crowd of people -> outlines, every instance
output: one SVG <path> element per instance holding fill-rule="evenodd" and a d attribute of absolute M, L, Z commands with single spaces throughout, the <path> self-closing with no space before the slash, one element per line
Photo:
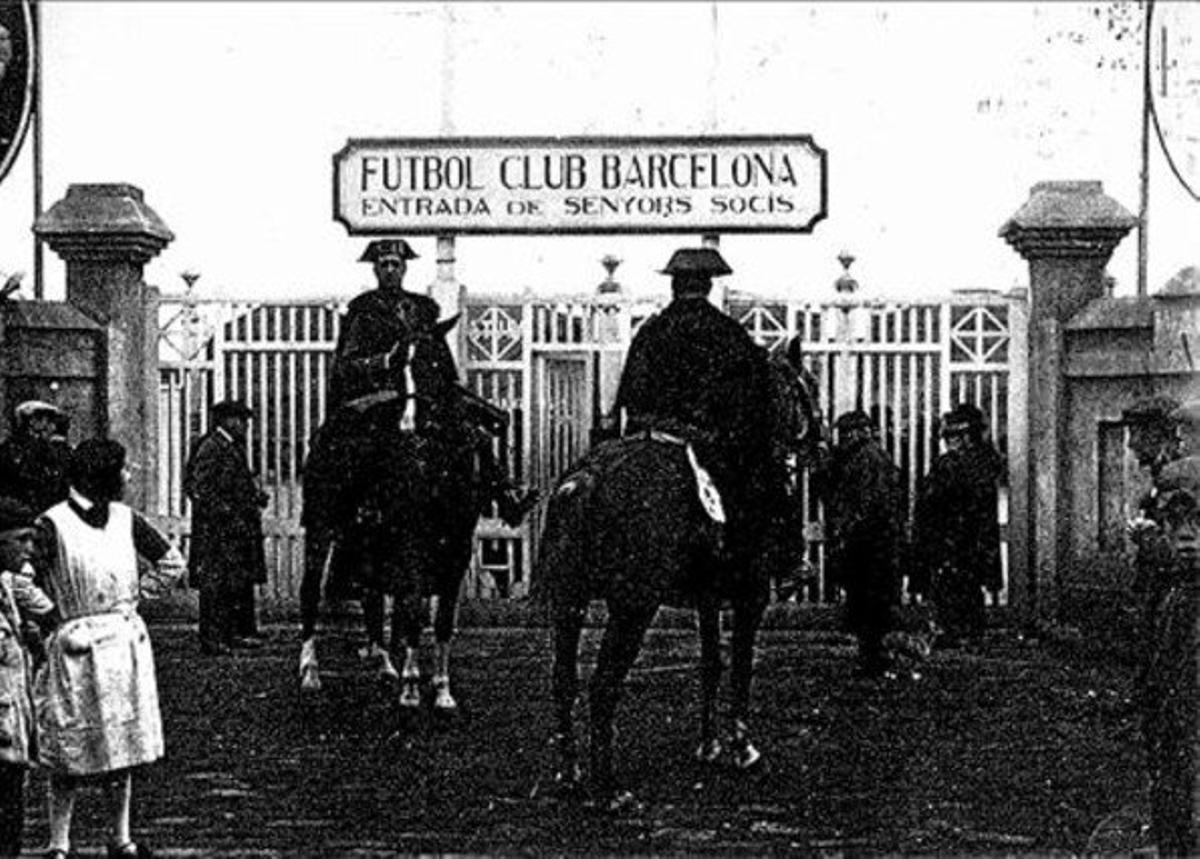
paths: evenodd
<path fill-rule="evenodd" d="M 48 402 L 28 401 L 16 407 L 11 437 L 0 446 L 0 704 L 0 755 L 0 857 L 21 851 L 27 770 L 36 763 L 49 773 L 49 857 L 71 856 L 70 826 L 77 793 L 83 784 L 102 784 L 112 809 L 108 856 L 149 856 L 130 836 L 131 772 L 164 754 L 151 642 L 136 606 L 180 581 L 186 568 L 178 551 L 143 516 L 120 501 L 126 475 L 125 449 L 102 437 L 68 445 L 69 416 Z M 987 417 L 972 404 L 958 403 L 938 421 L 942 449 L 920 480 L 910 506 L 901 472 L 880 442 L 877 421 L 859 409 L 837 416 L 830 445 L 821 429 L 815 381 L 803 368 L 798 342 L 786 351 L 807 420 L 801 463 L 825 509 L 828 584 L 845 595 L 845 627 L 858 638 L 858 675 L 872 679 L 894 676 L 885 639 L 897 627 L 904 576 L 912 594 L 933 607 L 942 647 L 974 646 L 984 636 L 986 595 L 1002 588 L 998 502 L 1004 462 L 987 435 Z M 659 431 L 687 439 L 703 515 L 722 526 L 722 541 L 736 554 L 761 537 L 764 517 L 783 514 L 802 522 L 795 492 L 766 480 L 777 452 L 761 418 L 773 408 L 769 379 L 778 369 L 742 328 L 708 303 L 711 280 L 731 271 L 715 248 L 678 251 L 665 271 L 674 277 L 671 305 L 645 323 L 633 342 L 618 390 L 615 433 Z M 1196 794 L 1200 632 L 1200 406 L 1159 397 L 1141 401 L 1124 414 L 1130 447 L 1152 484 L 1130 525 L 1146 655 L 1138 681 L 1152 791 L 1155 834 L 1161 853 L 1186 855 L 1200 849 L 1190 799 Z M 253 589 L 266 580 L 261 513 L 267 501 L 248 465 L 245 439 L 253 413 L 238 401 L 215 404 L 208 432 L 190 450 L 183 487 L 192 504 L 191 585 L 200 591 L 199 639 L 206 655 L 260 646 Z M 438 323 L 437 304 L 400 288 L 411 249 L 400 239 L 373 242 L 362 258 L 374 265 L 381 286 L 351 308 L 334 366 L 335 408 L 378 409 L 379 420 L 404 420 L 403 375 L 397 375 L 398 349 L 417 327 Z M 509 523 L 519 523 L 536 498 L 511 482 L 494 459 L 490 436 L 470 417 L 486 494 Z M 305 580 L 301 684 L 318 687 L 313 637 L 320 581 Z M 367 606 L 372 655 L 396 675 L 383 642 L 382 606 Z M 139 555 L 151 571 L 139 574 Z"/>
<path fill-rule="evenodd" d="M 71 857 L 71 824 L 80 787 L 101 786 L 107 800 L 110 824 L 108 857 L 145 857 L 151 853 L 131 838 L 132 773 L 163 756 L 163 734 L 150 638 L 137 609 L 139 601 L 162 594 L 180 580 L 186 567 L 179 551 L 140 514 L 121 501 L 127 474 L 126 451 L 118 442 L 101 438 L 86 439 L 72 450 L 66 440 L 69 417 L 49 403 L 29 400 L 16 408 L 13 436 L 0 447 L 0 705 L 0 856 L 18 856 L 22 848 L 27 770 L 36 763 L 48 773 L 49 846 L 45 854 L 52 859 Z M 148 562 L 145 573 L 138 565 L 139 556 Z"/>

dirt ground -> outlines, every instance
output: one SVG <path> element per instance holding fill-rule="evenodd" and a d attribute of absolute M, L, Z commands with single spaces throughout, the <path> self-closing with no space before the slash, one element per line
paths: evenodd
<path fill-rule="evenodd" d="M 752 775 L 702 767 L 691 759 L 696 727 L 696 634 L 687 630 L 652 630 L 619 711 L 618 776 L 645 806 L 615 817 L 556 797 L 550 787 L 549 632 L 541 629 L 467 629 L 460 637 L 454 663 L 461 715 L 450 724 L 401 724 L 394 704 L 357 658 L 358 633 L 345 622 L 322 639 L 325 688 L 315 705 L 302 702 L 293 675 L 299 647 L 294 626 L 270 626 L 267 648 L 230 657 L 202 657 L 191 627 L 175 624 L 153 626 L 169 757 L 138 776 L 135 785 L 134 833 L 165 856 L 367 856 L 406 853 L 540 854 L 589 853 L 849 855 L 879 853 L 1061 854 L 1146 848 L 1144 778 L 1129 667 L 1057 652 L 1008 630 L 994 630 L 978 652 L 937 652 L 911 676 L 885 682 L 854 680 L 850 640 L 832 632 L 764 631 L 758 652 L 754 728 L 766 762 Z M 77 816 L 74 839 L 82 855 L 98 855 L 104 840 L 101 796 L 85 792 Z M 45 845 L 44 778 L 36 774 L 30 784 L 27 849 Z M 592 631 L 585 642 L 584 669 L 589 671 L 598 636 Z"/>

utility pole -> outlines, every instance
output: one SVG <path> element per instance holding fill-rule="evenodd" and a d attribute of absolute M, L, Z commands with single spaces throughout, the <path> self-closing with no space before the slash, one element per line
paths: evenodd
<path fill-rule="evenodd" d="M 1152 74 L 1150 65 L 1152 21 L 1154 0 L 1148 0 L 1145 23 L 1143 29 L 1143 42 L 1141 126 L 1141 156 L 1138 241 L 1137 297 L 1147 296 L 1149 185 L 1149 149 L 1150 117 L 1152 94 Z M 1164 62 L 1164 89 L 1166 72 L 1165 61 L 1165 38 L 1163 42 Z"/>

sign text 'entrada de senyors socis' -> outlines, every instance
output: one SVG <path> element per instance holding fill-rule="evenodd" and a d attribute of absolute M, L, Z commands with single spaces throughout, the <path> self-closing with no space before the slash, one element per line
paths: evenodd
<path fill-rule="evenodd" d="M 334 157 L 334 216 L 353 234 L 473 234 L 699 232 L 807 232 L 826 215 L 826 153 L 806 135 L 737 137 L 352 139 Z"/>

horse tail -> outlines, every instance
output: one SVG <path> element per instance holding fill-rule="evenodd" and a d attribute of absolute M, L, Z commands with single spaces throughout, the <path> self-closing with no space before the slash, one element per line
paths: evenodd
<path fill-rule="evenodd" d="M 531 598 L 546 608 L 568 605 L 578 605 L 590 598 L 588 561 L 592 558 L 591 537 L 591 504 L 596 484 L 596 476 L 584 467 L 569 473 L 559 481 L 548 501 L 531 588 Z"/>

